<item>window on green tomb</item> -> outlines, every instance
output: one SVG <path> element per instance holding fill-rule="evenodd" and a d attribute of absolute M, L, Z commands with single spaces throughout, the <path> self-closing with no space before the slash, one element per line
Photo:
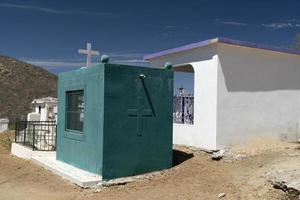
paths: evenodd
<path fill-rule="evenodd" d="M 69 130 L 74 131 L 83 132 L 84 114 L 84 91 L 82 90 L 78 90 L 76 91 L 68 91 L 66 94 L 66 100 L 67 104 L 66 111 L 66 129 Z"/>

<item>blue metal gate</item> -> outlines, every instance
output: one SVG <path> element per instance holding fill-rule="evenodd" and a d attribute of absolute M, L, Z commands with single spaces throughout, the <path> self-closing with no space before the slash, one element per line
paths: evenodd
<path fill-rule="evenodd" d="M 173 123 L 186 124 L 193 124 L 194 122 L 194 97 L 192 96 L 174 96 L 173 99 Z"/>

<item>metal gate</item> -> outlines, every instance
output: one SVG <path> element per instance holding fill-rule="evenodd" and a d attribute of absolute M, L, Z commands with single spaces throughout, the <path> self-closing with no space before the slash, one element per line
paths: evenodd
<path fill-rule="evenodd" d="M 56 122 L 54 121 L 18 121 L 17 123 L 16 121 L 15 136 L 15 142 L 24 146 L 26 146 L 32 149 L 32 150 L 47 151 L 55 151 L 56 149 Z"/>
<path fill-rule="evenodd" d="M 192 96 L 174 96 L 173 99 L 173 123 L 188 124 L 193 124 L 194 122 L 194 97 Z"/>

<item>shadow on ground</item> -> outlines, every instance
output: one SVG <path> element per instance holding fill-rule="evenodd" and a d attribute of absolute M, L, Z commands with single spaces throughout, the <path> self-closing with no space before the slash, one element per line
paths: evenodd
<path fill-rule="evenodd" d="M 188 153 L 181 151 L 173 149 L 173 167 L 178 165 L 193 157 L 194 157 L 193 153 Z"/>

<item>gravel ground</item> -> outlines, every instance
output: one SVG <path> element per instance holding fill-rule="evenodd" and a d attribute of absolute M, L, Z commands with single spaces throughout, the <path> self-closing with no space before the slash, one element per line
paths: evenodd
<path fill-rule="evenodd" d="M 292 166 L 300 161 L 299 156 L 295 155 L 299 151 L 297 144 L 283 143 L 279 143 L 274 146 L 270 145 L 273 141 L 264 141 L 267 147 L 254 154 L 238 148 L 235 153 L 241 153 L 245 156 L 231 157 L 233 159 L 222 159 L 219 161 L 213 161 L 210 154 L 204 152 L 183 147 L 177 147 L 174 151 L 174 167 L 164 171 L 148 175 L 133 182 L 122 185 L 101 188 L 97 191 L 94 189 L 82 189 L 64 180 L 32 162 L 11 156 L 9 153 L 10 143 L 12 136 L 12 132 L 0 134 L 0 199 L 11 200 L 11 199 L 34 200 L 73 200 L 82 199 L 87 200 L 98 199 L 162 199 L 166 200 L 171 199 L 202 199 L 206 200 L 211 199 L 265 199 L 263 200 L 289 199 L 283 191 L 273 188 L 270 182 L 266 178 L 266 174 L 276 166 L 283 162 L 288 163 Z M 251 148 L 251 145 L 246 148 Z"/>

